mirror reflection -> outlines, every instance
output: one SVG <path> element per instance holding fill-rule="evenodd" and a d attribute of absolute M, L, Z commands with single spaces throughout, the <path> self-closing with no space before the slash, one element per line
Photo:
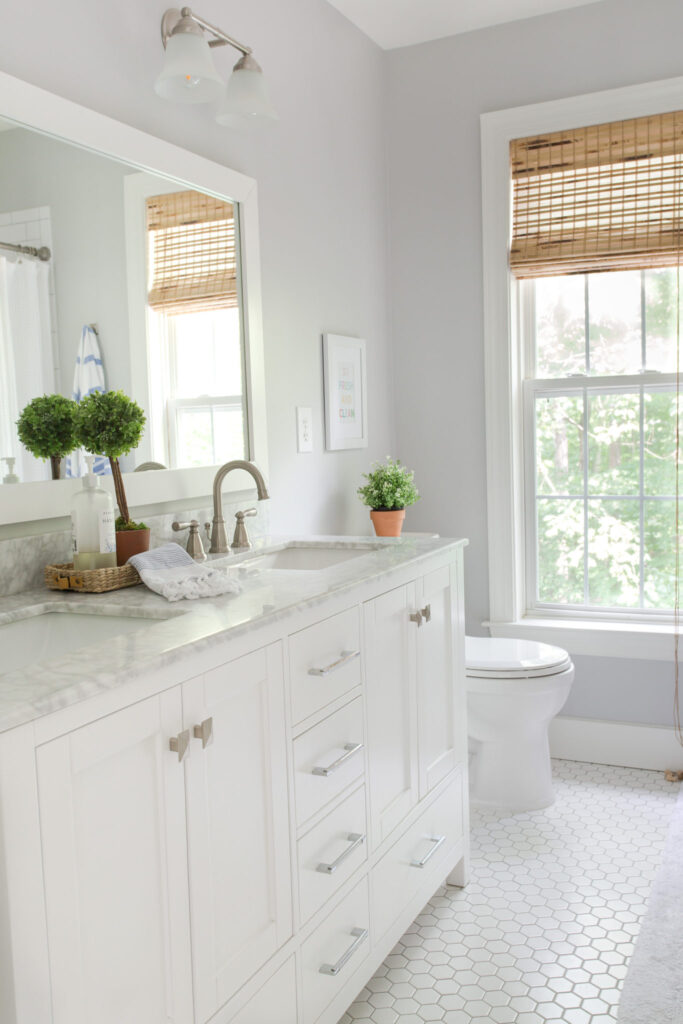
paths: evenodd
<path fill-rule="evenodd" d="M 238 205 L 5 121 L 0 121 L 0 459 L 15 459 L 11 473 L 4 463 L 0 475 L 8 483 L 51 479 L 50 465 L 28 453 L 17 438 L 16 421 L 23 407 L 35 396 L 57 392 L 77 400 L 93 390 L 121 389 L 145 408 L 147 423 L 141 447 L 121 461 L 125 471 L 146 468 L 147 463 L 173 468 L 213 465 L 249 455 L 247 443 L 244 338 L 241 298 Z M 67 458 L 61 473 L 80 477 L 85 470 L 81 452 Z M 100 473 L 108 472 L 107 460 L 97 460 Z"/>

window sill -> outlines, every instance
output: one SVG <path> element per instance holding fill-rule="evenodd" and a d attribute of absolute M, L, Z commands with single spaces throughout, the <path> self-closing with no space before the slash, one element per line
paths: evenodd
<path fill-rule="evenodd" d="M 630 622 L 609 620 L 584 620 L 560 618 L 540 618 L 526 617 L 516 622 L 483 622 L 493 637 L 534 640 L 563 648 L 572 655 L 674 661 L 674 627 L 672 623 L 650 623 L 639 621 Z M 681 649 L 683 657 L 683 643 Z"/>

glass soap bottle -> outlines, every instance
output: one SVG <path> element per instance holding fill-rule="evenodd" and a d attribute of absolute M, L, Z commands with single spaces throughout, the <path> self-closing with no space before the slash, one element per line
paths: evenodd
<path fill-rule="evenodd" d="M 73 564 L 75 569 L 83 570 L 115 567 L 117 563 L 116 554 L 115 520 L 113 500 L 110 494 L 101 488 L 99 477 L 93 473 L 94 456 L 86 455 L 85 459 L 88 471 L 83 478 L 83 489 L 76 493 L 73 500 L 72 511 Z"/>

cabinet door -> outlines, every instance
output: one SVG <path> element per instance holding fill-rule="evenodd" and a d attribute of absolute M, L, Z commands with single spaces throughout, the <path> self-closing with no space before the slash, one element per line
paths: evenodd
<path fill-rule="evenodd" d="M 364 604 L 366 655 L 366 697 L 369 759 L 371 822 L 371 833 L 374 847 L 382 842 L 403 819 L 418 800 L 418 783 L 416 724 L 416 650 L 417 624 L 409 618 L 416 610 L 416 595 L 414 583 L 391 591 Z"/>
<path fill-rule="evenodd" d="M 97 721 L 42 746 L 36 751 L 54 1024 L 183 1024 L 192 1020 L 184 786 L 183 769 L 168 740 L 181 730 L 181 689 L 176 688 Z"/>
<path fill-rule="evenodd" d="M 458 589 L 454 566 L 444 566 L 424 576 L 419 583 L 419 604 L 423 619 L 417 638 L 418 718 L 418 730 L 420 798 L 425 797 L 457 764 L 459 735 L 456 722 L 456 674 L 455 651 L 458 619 L 457 610 Z"/>
<path fill-rule="evenodd" d="M 186 767 L 191 913 L 196 1015 L 197 1024 L 207 1021 L 292 933 L 292 913 L 284 691 L 280 643 L 233 661 L 184 685 L 183 696 L 186 729 L 206 722 L 204 739 L 194 738 Z"/>

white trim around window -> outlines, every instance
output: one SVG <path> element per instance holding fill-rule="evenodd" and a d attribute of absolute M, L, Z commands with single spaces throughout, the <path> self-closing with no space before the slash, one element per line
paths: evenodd
<path fill-rule="evenodd" d="M 557 644 L 576 654 L 672 659 L 672 623 L 641 623 L 599 615 L 577 619 L 564 612 L 549 616 L 527 615 L 525 593 L 525 498 L 523 476 L 523 399 L 520 367 L 523 363 L 514 294 L 516 290 L 511 288 L 508 258 L 511 218 L 511 192 L 508 147 L 512 139 L 548 132 L 683 109 L 683 78 L 678 78 L 489 113 L 481 116 L 484 314 L 490 613 L 489 627 L 493 636 L 525 637 Z"/>

